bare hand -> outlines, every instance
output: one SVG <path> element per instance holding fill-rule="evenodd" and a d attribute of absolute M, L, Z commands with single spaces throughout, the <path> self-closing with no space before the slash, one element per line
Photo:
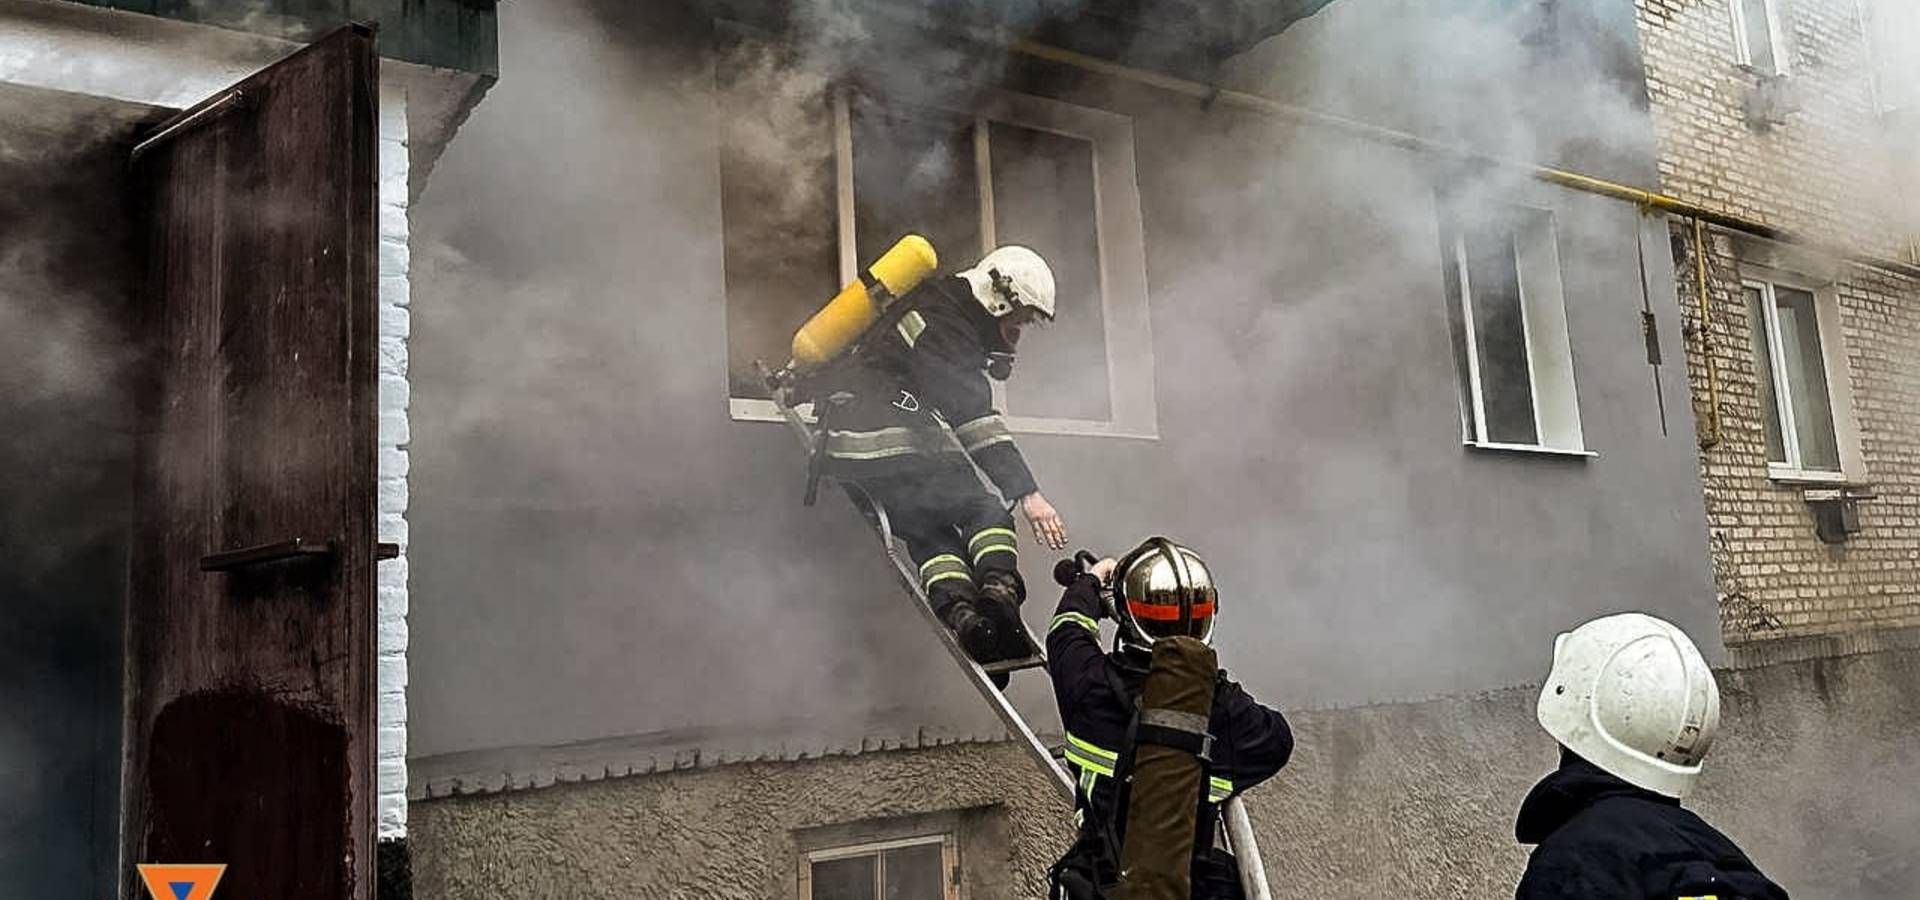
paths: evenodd
<path fill-rule="evenodd" d="M 1036 539 L 1051 550 L 1058 551 L 1067 547 L 1067 537 L 1063 522 L 1057 510 L 1036 490 L 1020 500 L 1022 511 L 1028 522 Z"/>
<path fill-rule="evenodd" d="M 1109 557 L 1100 560 L 1093 565 L 1088 571 L 1095 576 L 1104 584 L 1110 583 L 1114 572 L 1117 567 L 1117 560 Z"/>

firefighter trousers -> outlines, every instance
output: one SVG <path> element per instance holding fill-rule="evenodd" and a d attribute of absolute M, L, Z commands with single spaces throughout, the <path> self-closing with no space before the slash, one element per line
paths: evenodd
<path fill-rule="evenodd" d="M 859 484 L 887 510 L 894 533 L 905 541 L 935 612 L 941 612 L 958 599 L 978 603 L 979 587 L 997 583 L 1014 592 L 1014 605 L 1025 596 L 1018 572 L 1017 543 L 1011 514 L 982 483 L 964 458 L 935 455 L 926 458 L 930 465 L 919 471 L 903 471 L 859 479 Z"/>

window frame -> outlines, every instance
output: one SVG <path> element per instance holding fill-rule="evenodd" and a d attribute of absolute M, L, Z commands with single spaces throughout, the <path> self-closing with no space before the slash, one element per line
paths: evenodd
<path fill-rule="evenodd" d="M 1099 257 L 1101 313 L 1103 317 L 1109 415 L 1104 420 L 1019 415 L 1007 410 L 1005 384 L 993 382 L 995 404 L 1012 430 L 1022 433 L 1094 436 L 1158 440 L 1157 389 L 1145 262 L 1145 237 L 1138 186 L 1132 118 L 1118 113 L 996 88 L 972 92 L 958 91 L 952 82 L 929 74 L 918 87 L 892 90 L 876 99 L 936 109 L 971 118 L 983 246 L 996 245 L 988 122 L 995 122 L 1085 141 L 1090 145 L 1093 164 L 1094 228 Z M 850 90 L 843 85 L 831 95 L 839 271 L 842 284 L 858 278 Z M 729 396 L 729 414 L 734 421 L 784 422 L 772 401 Z M 964 110 L 940 98 L 979 94 L 978 105 Z M 811 421 L 811 409 L 800 410 Z M 1117 364 L 1124 353 L 1128 365 Z"/>
<path fill-rule="evenodd" d="M 1732 23 L 1736 64 L 1760 75 L 1771 76 L 1789 76 L 1791 66 L 1783 31 L 1779 7 L 1781 0 L 1760 0 L 1766 9 L 1768 38 L 1770 43 L 1774 64 L 1771 71 L 1761 69 L 1754 62 L 1752 48 L 1749 40 L 1744 0 L 1728 0 Z"/>
<path fill-rule="evenodd" d="M 1787 460 L 1783 463 L 1765 460 L 1770 480 L 1798 484 L 1860 484 L 1866 481 L 1857 424 L 1851 400 L 1851 386 L 1836 295 L 1831 287 L 1791 273 L 1751 264 L 1743 266 L 1740 282 L 1741 289 L 1759 289 L 1768 348 L 1767 373 L 1774 385 L 1775 412 L 1781 423 L 1781 441 Z M 1803 467 L 1797 431 L 1785 375 L 1785 350 L 1781 338 L 1776 289 L 1782 287 L 1805 292 L 1813 297 L 1822 371 L 1825 378 L 1839 465 L 1838 470 L 1811 470 Z M 1756 378 L 1761 375 L 1755 358 Z"/>
<path fill-rule="evenodd" d="M 1558 249 L 1558 225 L 1554 209 L 1513 203 L 1505 206 L 1513 215 L 1513 252 L 1517 286 L 1520 296 L 1520 318 L 1528 367 L 1530 400 L 1537 439 L 1531 444 L 1493 441 L 1489 438 L 1470 270 L 1460 208 L 1449 209 L 1445 229 L 1445 263 L 1457 287 L 1467 371 L 1458 373 L 1466 382 L 1461 408 L 1462 444 L 1471 449 L 1592 458 L 1599 454 L 1587 447 L 1579 406 L 1570 327 L 1566 315 L 1564 273 Z M 1540 356 L 1552 352 L 1556 368 L 1565 367 L 1553 396 L 1555 440 L 1545 436 L 1550 426 L 1543 411 Z"/>
<path fill-rule="evenodd" d="M 942 886 L 943 900 L 964 900 L 959 876 L 960 866 L 958 840 L 953 830 L 939 831 L 843 844 L 833 844 L 802 851 L 799 855 L 796 875 L 798 900 L 813 900 L 812 869 L 815 863 L 871 856 L 875 858 L 876 897 L 885 897 L 885 851 L 938 844 L 942 850 Z"/>

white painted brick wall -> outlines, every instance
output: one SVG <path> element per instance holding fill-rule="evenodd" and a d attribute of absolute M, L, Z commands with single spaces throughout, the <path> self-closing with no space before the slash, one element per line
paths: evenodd
<path fill-rule="evenodd" d="M 405 836 L 407 824 L 406 781 L 408 550 L 407 512 L 410 435 L 407 422 L 409 400 L 408 351 L 410 312 L 408 229 L 409 169 L 406 96 L 403 88 L 389 84 L 381 87 L 379 132 L 379 361 L 378 535 L 380 540 L 400 543 L 401 557 L 377 564 L 377 779 L 379 836 L 385 838 Z"/>

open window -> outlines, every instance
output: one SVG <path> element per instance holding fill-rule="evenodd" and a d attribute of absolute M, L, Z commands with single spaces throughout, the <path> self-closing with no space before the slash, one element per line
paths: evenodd
<path fill-rule="evenodd" d="M 1770 475 L 1782 481 L 1864 481 L 1847 387 L 1848 380 L 1844 350 L 1839 344 L 1838 305 L 1830 293 L 1781 273 L 1769 272 L 1742 282 Z"/>
<path fill-rule="evenodd" d="M 1547 210 L 1520 208 L 1471 208 L 1454 205 L 1441 232 L 1447 307 L 1456 359 L 1465 444 L 1474 448 L 1588 455 L 1582 432 L 1553 215 Z"/>
<path fill-rule="evenodd" d="M 1730 0 L 1736 61 L 1762 75 L 1786 75 L 1788 54 L 1785 47 L 1779 8 L 1780 0 Z"/>
<path fill-rule="evenodd" d="M 1017 242 L 1036 249 L 1054 268 L 1059 288 L 1056 323 L 1027 332 L 1012 380 L 996 386 L 998 404 L 1019 431 L 1154 437 L 1157 432 L 1141 223 L 1131 121 L 1114 113 L 1004 91 L 946 84 L 931 76 L 916 94 L 874 93 L 854 84 L 809 83 L 777 45 L 745 28 L 721 24 L 717 68 L 725 257 L 730 409 L 735 419 L 778 421 L 752 366 L 755 359 L 784 362 L 792 333 L 864 265 L 909 231 L 933 241 L 945 272 L 965 267 L 993 246 Z"/>

